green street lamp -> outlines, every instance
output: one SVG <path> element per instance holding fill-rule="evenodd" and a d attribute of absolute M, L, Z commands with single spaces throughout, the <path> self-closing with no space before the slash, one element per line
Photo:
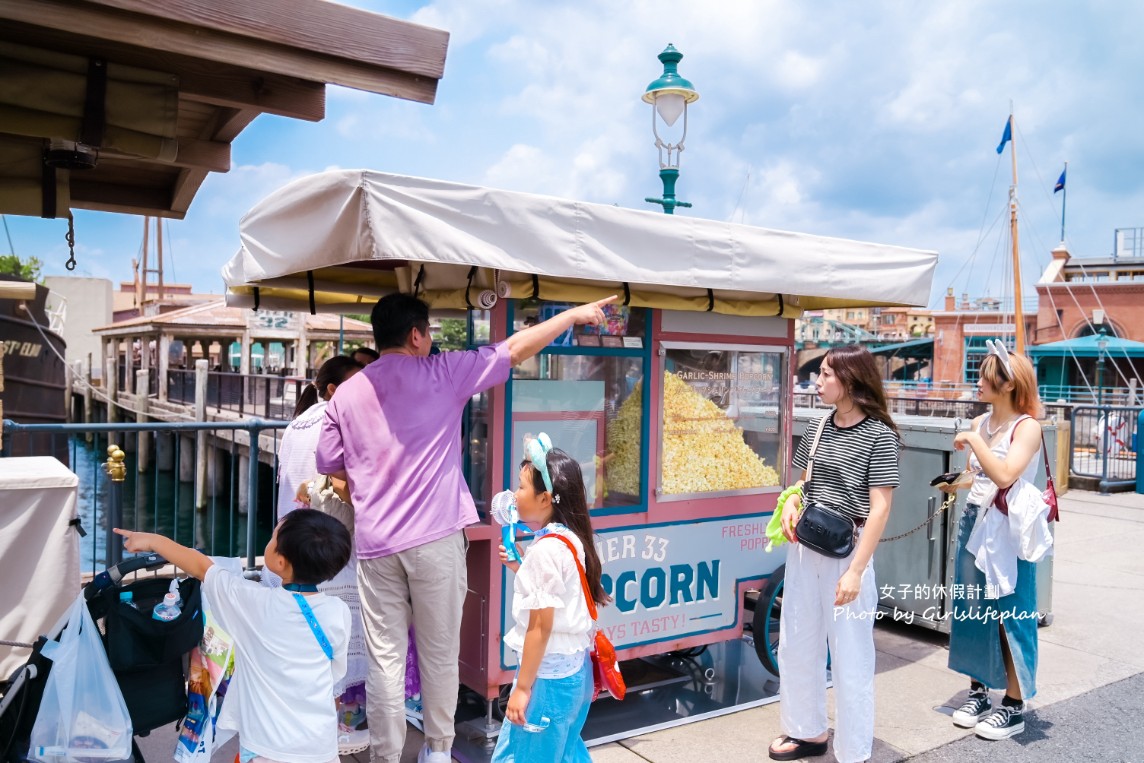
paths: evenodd
<path fill-rule="evenodd" d="M 665 214 L 673 214 L 675 207 L 692 207 L 691 203 L 676 200 L 675 187 L 679 174 L 679 161 L 687 131 L 687 117 L 688 105 L 700 98 L 690 81 L 678 75 L 677 66 L 683 56 L 670 43 L 658 57 L 664 68 L 662 75 L 650 83 L 642 97 L 643 101 L 652 105 L 652 125 L 659 157 L 661 179 L 663 186 L 663 198 L 646 197 L 644 201 L 661 205 Z M 665 142 L 661 136 L 658 122 L 662 121 L 666 128 L 672 128 L 682 114 L 683 119 L 682 130 L 677 143 Z"/>

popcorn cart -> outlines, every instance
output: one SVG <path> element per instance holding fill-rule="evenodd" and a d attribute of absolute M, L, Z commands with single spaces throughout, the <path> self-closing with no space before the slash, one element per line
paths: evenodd
<path fill-rule="evenodd" d="M 295 181 L 256 205 L 241 223 L 242 249 L 224 269 L 229 304 L 253 308 L 366 313 L 377 298 L 395 290 L 417 294 L 439 315 L 466 316 L 470 344 L 495 342 L 570 305 L 618 294 L 603 327 L 578 327 L 514 370 L 508 383 L 473 399 L 462 425 L 467 478 L 485 522 L 469 528 L 468 584 L 461 652 L 461 681 L 489 701 L 513 680 L 516 656 L 502 647 L 502 635 L 511 625 L 511 575 L 497 560 L 500 532 L 484 511 L 494 492 L 515 486 L 525 435 L 543 431 L 582 464 L 607 590 L 615 601 L 601 612 L 601 623 L 625 660 L 738 641 L 745 628 L 744 592 L 760 588 L 783 561 L 783 552 L 764 553 L 765 529 L 779 492 L 790 480 L 794 319 L 808 310 L 850 306 L 927 304 L 937 254 L 927 252 L 363 171 L 333 171 Z"/>

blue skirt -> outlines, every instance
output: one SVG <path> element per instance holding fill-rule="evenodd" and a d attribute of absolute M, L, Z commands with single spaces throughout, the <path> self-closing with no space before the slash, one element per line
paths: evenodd
<path fill-rule="evenodd" d="M 1032 698 L 1036 692 L 1035 681 L 1038 645 L 1037 624 L 1036 564 L 1021 560 L 1017 562 L 1018 573 L 1015 591 L 1010 595 L 996 599 L 985 599 L 986 582 L 984 574 L 975 566 L 975 557 L 965 549 L 981 507 L 968 503 L 961 517 L 959 526 L 948 665 L 952 670 L 966 675 L 992 689 L 1006 689 L 1007 677 L 1001 642 L 1002 629 L 1012 657 L 1023 699 Z"/>

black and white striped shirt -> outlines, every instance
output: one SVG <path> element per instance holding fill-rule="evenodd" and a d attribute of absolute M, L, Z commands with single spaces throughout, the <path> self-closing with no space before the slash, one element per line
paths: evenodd
<path fill-rule="evenodd" d="M 831 412 L 815 455 L 812 479 L 804 489 L 805 496 L 809 500 L 840 511 L 854 518 L 866 518 L 870 512 L 869 489 L 875 487 L 896 487 L 900 484 L 899 471 L 899 440 L 893 431 L 881 421 L 868 417 L 849 427 L 837 427 Z M 794 470 L 797 475 L 806 469 L 809 451 L 819 424 L 817 420 L 809 423 L 793 459 Z"/>

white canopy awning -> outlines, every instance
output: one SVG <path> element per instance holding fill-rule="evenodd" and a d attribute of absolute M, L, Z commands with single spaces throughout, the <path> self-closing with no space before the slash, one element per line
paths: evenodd
<path fill-rule="evenodd" d="M 634 306 L 753 315 L 798 316 L 803 310 L 850 306 L 924 306 L 928 301 L 937 252 L 765 229 L 735 224 L 361 170 L 335 170 L 300 179 L 268 196 L 241 219 L 241 250 L 223 269 L 228 305 L 350 313 L 366 313 L 379 296 L 398 290 L 419 295 L 435 308 L 476 307 L 493 292 L 514 297 L 578 303 L 617 293 Z"/>

